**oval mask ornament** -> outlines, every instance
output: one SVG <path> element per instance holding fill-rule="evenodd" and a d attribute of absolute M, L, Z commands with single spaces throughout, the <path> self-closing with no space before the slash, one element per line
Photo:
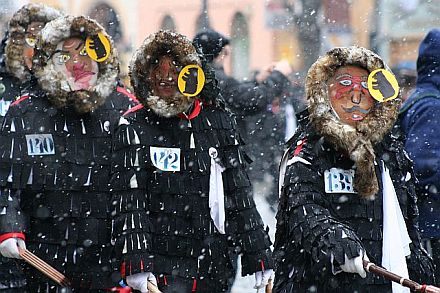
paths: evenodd
<path fill-rule="evenodd" d="M 200 66 L 196 65 L 186 65 L 180 72 L 178 78 L 178 87 L 180 92 L 185 96 L 190 97 L 197 96 L 202 90 L 204 86 L 205 82 L 205 76 L 203 71 Z"/>
<path fill-rule="evenodd" d="M 399 92 L 399 86 L 397 80 L 394 75 L 390 71 L 383 69 L 376 69 L 369 74 L 368 79 L 368 89 L 370 93 L 373 98 L 380 102 L 385 102 L 394 99 L 398 96 Z"/>
<path fill-rule="evenodd" d="M 111 51 L 111 45 L 110 41 L 103 33 L 99 32 L 97 35 L 89 36 L 87 37 L 85 45 L 86 47 L 86 51 L 89 57 L 93 60 L 97 62 L 102 62 L 106 60 L 110 55 Z"/>

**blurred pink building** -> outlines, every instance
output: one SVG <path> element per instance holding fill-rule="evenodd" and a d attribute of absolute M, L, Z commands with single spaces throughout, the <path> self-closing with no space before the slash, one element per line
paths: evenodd
<path fill-rule="evenodd" d="M 41 2 L 58 8 L 72 15 L 88 15 L 107 23 L 107 28 L 117 42 L 122 61 L 122 69 L 127 73 L 127 66 L 133 52 L 148 35 L 162 29 L 173 29 L 191 38 L 196 34 L 199 17 L 202 11 L 203 3 L 207 3 L 210 27 L 230 37 L 232 41 L 232 55 L 226 66 L 226 71 L 239 78 L 246 78 L 255 70 L 261 69 L 273 62 L 283 59 L 288 60 L 295 70 L 303 70 L 303 59 L 297 26 L 291 17 L 302 13 L 302 4 L 310 0 L 150 0 L 0 0 L 0 25 L 6 21 L 14 11 L 27 2 Z M 321 0 L 319 9 L 309 13 L 309 17 L 316 18 L 321 31 L 320 42 L 320 53 L 337 46 L 360 45 L 377 51 L 391 66 L 402 61 L 415 62 L 419 43 L 430 27 L 440 27 L 438 19 L 440 8 L 436 1 L 402 0 Z"/>

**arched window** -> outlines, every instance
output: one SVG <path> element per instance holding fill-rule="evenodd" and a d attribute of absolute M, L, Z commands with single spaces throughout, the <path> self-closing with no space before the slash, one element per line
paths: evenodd
<path fill-rule="evenodd" d="M 162 20 L 161 23 L 160 27 L 163 31 L 164 30 L 176 31 L 176 25 L 174 19 L 169 15 L 165 15 Z"/>
<path fill-rule="evenodd" d="M 119 43 L 122 39 L 122 31 L 120 22 L 119 17 L 113 8 L 106 3 L 101 2 L 103 3 L 99 3 L 90 10 L 89 16 L 94 19 L 104 27 L 106 31 L 112 38 L 115 43 Z"/>
<path fill-rule="evenodd" d="M 231 48 L 232 46 L 231 63 L 232 73 L 234 77 L 238 79 L 242 79 L 248 77 L 249 73 L 249 46 L 250 42 L 249 37 L 249 33 L 247 21 L 245 17 L 242 13 L 238 12 L 234 16 L 232 21 L 231 34 Z"/>

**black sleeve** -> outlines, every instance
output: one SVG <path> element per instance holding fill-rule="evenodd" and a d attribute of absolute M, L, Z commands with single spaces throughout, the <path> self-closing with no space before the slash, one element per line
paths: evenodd
<path fill-rule="evenodd" d="M 235 252 L 241 255 L 242 271 L 243 276 L 260 271 L 264 268 L 267 269 L 273 268 L 273 263 L 270 238 L 254 202 L 251 183 L 246 172 L 246 167 L 250 162 L 249 158 L 243 150 L 242 144 L 236 131 L 236 125 L 233 118 L 233 114 L 225 110 L 217 111 L 217 115 L 210 115 L 211 124 L 215 126 L 217 130 L 214 136 L 220 139 L 212 144 L 218 145 L 219 155 L 219 163 L 225 168 L 222 174 L 225 202 L 225 231 L 228 238 L 229 245 L 234 247 Z"/>
<path fill-rule="evenodd" d="M 332 270 L 332 261 L 335 268 L 345 263 L 345 254 L 349 259 L 359 256 L 360 249 L 365 250 L 361 241 L 354 231 L 339 219 L 334 217 L 322 186 L 318 182 L 323 182 L 321 174 L 310 166 L 297 161 L 288 167 L 284 181 L 277 219 L 277 226 L 275 248 L 279 265 L 289 267 L 299 261 L 294 258 L 302 256 L 311 267 L 313 272 L 324 273 Z"/>
<path fill-rule="evenodd" d="M 225 77 L 225 80 L 219 82 L 222 90 L 222 94 L 227 104 L 233 112 L 239 115 L 246 115 L 258 113 L 266 109 L 267 105 L 271 103 L 274 98 L 282 94 L 282 93 L 289 85 L 288 79 L 281 73 L 275 70 L 260 84 L 254 81 L 241 82 L 231 77 Z"/>
<path fill-rule="evenodd" d="M 21 155 L 26 148 L 23 136 L 20 131 L 19 126 L 15 126 L 16 123 L 20 123 L 20 110 L 16 107 L 11 107 L 5 118 L 3 126 L 0 131 L 0 220 L 0 234 L 25 232 L 26 228 L 25 216 L 21 210 L 20 205 L 21 188 L 25 185 L 24 181 L 27 178 L 25 170 L 30 168 L 26 168 Z"/>
<path fill-rule="evenodd" d="M 20 207 L 20 190 L 12 190 L 8 188 L 2 188 L 0 191 L 0 235 L 7 233 L 24 233 L 26 230 L 26 224 L 25 217 Z"/>
<path fill-rule="evenodd" d="M 235 248 L 235 251 L 241 255 L 242 273 L 243 276 L 267 269 L 273 268 L 272 252 L 270 248 L 271 242 L 268 234 L 268 230 L 265 230 L 263 222 L 254 202 L 251 184 L 244 168 L 244 165 L 238 163 L 245 155 L 238 146 L 228 148 L 225 152 L 228 152 L 227 158 L 229 162 L 235 162 L 237 163 L 228 164 L 226 169 L 223 173 L 225 195 L 226 201 L 225 205 L 226 215 L 226 233 L 231 236 L 232 244 Z"/>
<path fill-rule="evenodd" d="M 121 264 L 119 268 L 123 276 L 144 272 L 152 271 L 154 259 L 151 253 L 152 239 L 152 226 L 148 211 L 148 206 L 149 202 L 146 190 L 146 185 L 148 173 L 146 167 L 147 157 L 146 148 L 140 145 L 139 137 L 136 129 L 124 118 L 120 118 L 128 124 L 123 124 L 118 127 L 115 134 L 113 142 L 112 168 L 111 183 L 113 214 L 113 227 L 112 236 L 114 243 L 116 261 Z"/>

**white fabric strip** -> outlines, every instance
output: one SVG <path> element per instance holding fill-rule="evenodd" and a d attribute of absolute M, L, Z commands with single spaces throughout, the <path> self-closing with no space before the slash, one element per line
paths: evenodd
<path fill-rule="evenodd" d="M 391 178 L 389 174 L 389 170 L 382 161 L 383 202 L 383 235 L 382 258 L 382 266 L 388 270 L 404 278 L 409 279 L 409 277 L 406 260 L 406 256 L 410 255 L 410 250 L 409 245 L 411 242 L 395 191 Z M 409 293 L 410 289 L 402 286 L 398 283 L 392 282 L 392 293 Z"/>
<path fill-rule="evenodd" d="M 224 169 L 221 165 L 217 163 L 215 159 L 217 158 L 218 154 L 216 148 L 209 148 L 209 154 L 211 157 L 210 178 L 209 193 L 209 200 L 210 214 L 213 221 L 217 229 L 221 234 L 225 234 L 225 219 L 224 196 L 224 190 L 223 186 L 222 173 Z"/>

